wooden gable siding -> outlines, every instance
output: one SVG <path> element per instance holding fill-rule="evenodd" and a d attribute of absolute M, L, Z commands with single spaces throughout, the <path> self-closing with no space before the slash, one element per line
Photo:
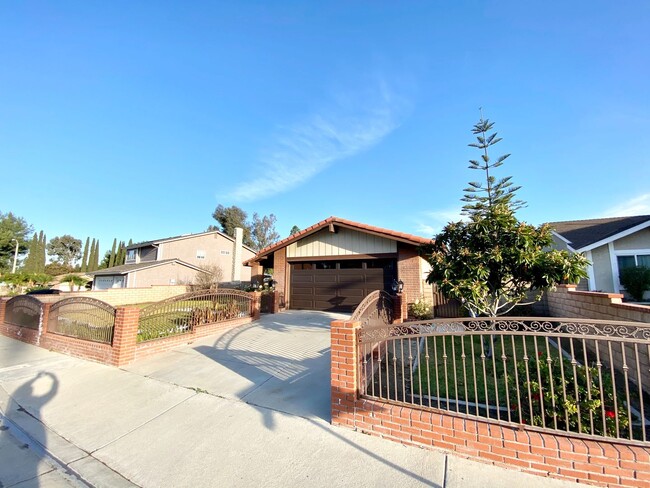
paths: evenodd
<path fill-rule="evenodd" d="M 324 256 L 344 256 L 397 253 L 397 243 L 393 240 L 354 230 L 338 227 L 335 233 L 325 229 L 304 238 L 287 246 L 287 258 L 313 257 Z"/>

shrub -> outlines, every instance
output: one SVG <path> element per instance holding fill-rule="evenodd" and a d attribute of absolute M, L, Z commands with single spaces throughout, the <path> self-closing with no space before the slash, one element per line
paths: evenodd
<path fill-rule="evenodd" d="M 650 290 L 650 268 L 643 266 L 639 266 L 635 267 L 624 268 L 620 273 L 620 282 L 635 301 L 643 301 L 643 296 L 645 291 Z"/>
<path fill-rule="evenodd" d="M 419 298 L 413 303 L 409 305 L 409 316 L 419 320 L 424 320 L 433 318 L 433 309 L 432 305 L 423 298 Z"/>
<path fill-rule="evenodd" d="M 520 385 L 516 385 L 514 375 L 509 376 L 510 402 L 514 421 L 520 417 L 517 411 L 517 387 L 520 393 L 522 423 L 540 427 L 555 428 L 555 421 L 559 430 L 588 434 L 616 436 L 618 427 L 622 433 L 629 425 L 628 412 L 620 397 L 616 406 L 614 400 L 614 385 L 610 376 L 603 372 L 600 376 L 597 368 L 574 364 L 567 359 L 555 357 L 549 361 L 544 353 L 540 353 L 538 358 L 526 361 L 522 360 L 517 362 Z M 564 371 L 564 381 L 561 374 L 561 365 Z M 527 369 L 529 381 L 525 381 Z"/>

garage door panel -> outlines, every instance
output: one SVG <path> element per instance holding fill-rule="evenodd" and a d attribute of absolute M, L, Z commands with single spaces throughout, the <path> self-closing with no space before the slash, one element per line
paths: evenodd
<path fill-rule="evenodd" d="M 389 290 L 393 280 L 395 267 L 394 263 L 386 269 L 372 266 L 365 267 L 359 262 L 346 262 L 343 269 L 332 268 L 322 269 L 315 265 L 309 267 L 312 269 L 292 269 L 291 278 L 291 308 L 329 311 L 352 312 L 368 293 L 377 290 Z M 298 263 L 302 266 L 306 263 Z"/>

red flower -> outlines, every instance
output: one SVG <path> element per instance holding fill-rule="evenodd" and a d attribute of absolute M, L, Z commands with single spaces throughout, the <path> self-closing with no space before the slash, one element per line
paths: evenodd
<path fill-rule="evenodd" d="M 541 397 L 540 393 L 534 393 L 532 396 L 532 400 L 535 401 L 540 401 Z"/>
<path fill-rule="evenodd" d="M 606 417 L 609 418 L 614 418 L 616 417 L 616 413 L 614 411 L 608 410 L 605 413 Z"/>

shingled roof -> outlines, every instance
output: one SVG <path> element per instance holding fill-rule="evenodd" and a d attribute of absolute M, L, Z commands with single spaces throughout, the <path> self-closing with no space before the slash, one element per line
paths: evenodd
<path fill-rule="evenodd" d="M 256 261 L 272 253 L 277 250 L 331 225 L 334 225 L 372 234 L 382 237 L 417 246 L 430 243 L 432 239 L 386 229 L 331 216 L 301 231 L 271 245 L 259 251 L 256 257 L 249 260 L 244 264 L 247 264 Z"/>
<path fill-rule="evenodd" d="M 577 251 L 588 250 L 587 248 L 602 241 L 607 242 L 616 238 L 622 234 L 644 224 L 650 227 L 650 215 L 642 215 L 640 216 L 607 218 L 586 220 L 581 220 L 557 222 L 550 222 L 549 224 L 554 230 L 558 234 L 570 243 L 571 248 Z"/>

